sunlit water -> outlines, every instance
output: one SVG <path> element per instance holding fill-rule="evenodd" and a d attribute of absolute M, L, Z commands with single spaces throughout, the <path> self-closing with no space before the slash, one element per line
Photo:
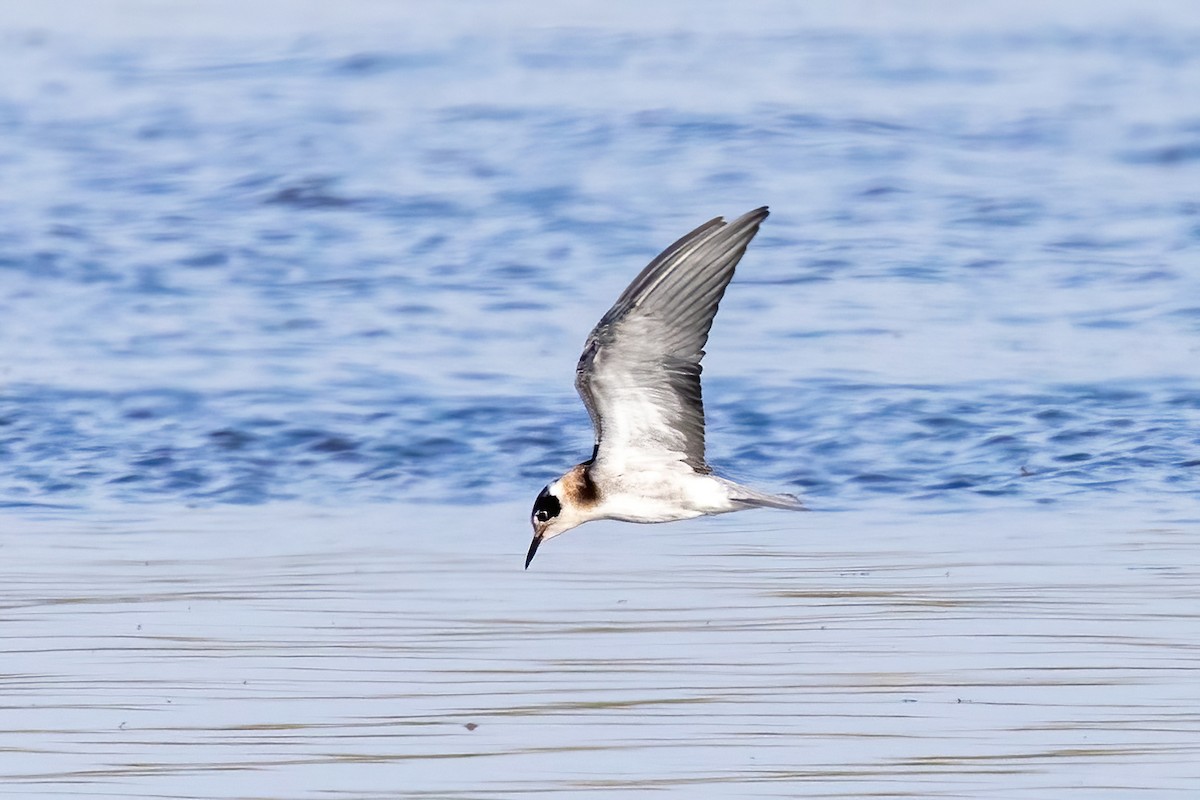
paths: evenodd
<path fill-rule="evenodd" d="M 134 1 L 86 6 L 50 2 L 0 13 L 0 552 L 5 556 L 0 780 L 26 794 L 188 797 L 472 797 L 660 790 L 686 796 L 1090 797 L 1146 790 L 1189 797 L 1200 782 L 1200 544 L 1200 105 L 1200 22 L 1191 6 L 1011 5 L 946 13 L 940 4 L 673 6 L 462 4 L 463 12 L 365 1 L 342 12 L 267 2 L 174 4 L 171 13 Z M 766 204 L 773 209 L 723 302 L 704 365 L 711 459 L 724 473 L 805 496 L 814 514 L 760 513 L 647 528 L 596 524 L 547 545 L 524 574 L 528 505 L 542 484 L 591 451 L 590 424 L 570 384 L 586 332 L 646 260 L 695 224 Z"/>

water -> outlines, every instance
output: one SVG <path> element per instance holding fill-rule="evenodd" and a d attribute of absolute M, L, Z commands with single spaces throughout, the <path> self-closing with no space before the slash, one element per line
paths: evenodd
<path fill-rule="evenodd" d="M 12 576 L 0 616 L 10 702 L 0 714 L 0 775 L 28 795 L 135 794 L 188 797 L 451 796 L 657 791 L 714 796 L 1022 796 L 1192 790 L 1200 705 L 1190 679 L 1200 642 L 1195 612 L 1200 498 L 1200 123 L 1200 20 L 1187 3 L 978 7 L 947 13 L 940 4 L 670 5 L 463 4 L 459 10 L 362 2 L 345 11 L 271 3 L 174 3 L 170 13 L 131 1 L 13 6 L 0 13 L 0 532 Z M 597 524 L 551 543 L 524 574 L 528 506 L 541 485 L 590 452 L 591 432 L 570 375 L 588 329 L 645 261 L 695 224 L 765 204 L 773 209 L 725 298 L 704 363 L 711 461 L 729 475 L 806 497 L 814 515 L 753 514 L 649 528 Z"/>
<path fill-rule="evenodd" d="M 428 507 L 314 514 L 308 507 L 201 511 L 170 521 L 26 525 L 5 543 L 5 702 L 0 721 L 6 791 L 22 796 L 289 797 L 510 797 L 534 792 L 553 797 L 658 793 L 690 797 L 1096 797 L 1154 790 L 1153 796 L 1190 798 L 1200 777 L 1200 685 L 1195 680 L 1200 582 L 1194 519 L 1145 523 L 1142 515 L 1026 512 L 921 516 L 857 512 L 722 518 L 643 531 L 605 522 L 546 546 L 528 574 L 505 519 L 522 515 L 525 505 L 472 506 L 450 520 Z"/>

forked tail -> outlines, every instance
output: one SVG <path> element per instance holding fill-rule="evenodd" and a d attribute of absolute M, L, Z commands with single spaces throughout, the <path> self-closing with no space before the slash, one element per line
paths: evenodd
<path fill-rule="evenodd" d="M 803 511 L 807 509 L 798 498 L 790 494 L 772 494 L 761 492 L 739 484 L 730 483 L 730 498 L 733 502 L 741 504 L 747 508 L 760 507 L 788 510 Z"/>

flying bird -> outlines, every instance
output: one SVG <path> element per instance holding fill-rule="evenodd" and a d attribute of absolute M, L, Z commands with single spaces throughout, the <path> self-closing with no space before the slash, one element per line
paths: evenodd
<path fill-rule="evenodd" d="M 764 206 L 727 223 L 719 216 L 685 235 L 656 257 L 629 285 L 589 335 L 576 368 L 575 386 L 592 419 L 595 435 L 592 456 L 543 488 L 532 509 L 533 538 L 525 560 L 526 570 L 542 542 L 592 520 L 609 519 L 641 523 L 667 522 L 758 507 L 804 510 L 793 495 L 764 493 L 715 475 L 705 460 L 705 424 L 700 381 L 705 344 L 719 303 L 748 244 L 769 212 Z"/>

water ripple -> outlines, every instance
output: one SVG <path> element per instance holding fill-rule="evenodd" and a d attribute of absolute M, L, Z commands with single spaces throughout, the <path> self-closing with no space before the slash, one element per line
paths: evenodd
<path fill-rule="evenodd" d="M 0 315 L 0 501 L 11 504 L 125 501 L 250 504 L 297 497 L 333 504 L 380 498 L 480 502 L 528 493 L 590 450 L 588 422 L 570 390 L 571 369 L 587 328 L 657 249 L 703 219 L 769 202 L 774 212 L 741 269 L 717 320 L 706 379 L 712 461 L 728 472 L 804 492 L 816 506 L 841 507 L 877 498 L 951 504 L 997 495 L 1039 504 L 1084 491 L 1174 495 L 1195 490 L 1196 416 L 1196 122 L 1169 87 L 1186 84 L 1196 62 L 1195 34 L 1177 26 L 963 29 L 951 34 L 791 27 L 710 37 L 646 24 L 634 30 L 537 27 L 506 38 L 451 26 L 431 40 L 326 34 L 263 40 L 232 35 L 132 44 L 120 30 L 81 41 L 55 35 L 14 35 L 0 59 L 7 100 L 0 103 Z M 682 91 L 689 85 L 745 87 L 742 92 Z"/>
<path fill-rule="evenodd" d="M 301 497 L 327 503 L 407 498 L 438 502 L 461 502 L 463 484 L 474 489 L 467 501 L 484 502 L 522 495 L 584 456 L 589 428 L 572 395 L 543 407 L 529 397 L 497 396 L 484 400 L 361 392 L 334 415 L 308 408 L 310 395 L 146 391 L 131 393 L 71 392 L 26 386 L 0 398 L 0 462 L 5 502 L 26 502 L 46 494 L 82 502 L 100 497 L 131 501 L 170 498 L 192 502 L 260 502 Z M 1038 502 L 1101 486 L 1130 494 L 1198 491 L 1200 473 L 1189 467 L 1200 447 L 1200 390 L 1183 385 L 1157 387 L 1067 386 L 1033 392 L 999 392 L 971 385 L 909 387 L 826 382 L 768 391 L 716 381 L 710 404 L 712 461 L 728 474 L 753 476 L 799 490 L 824 507 L 851 505 L 861 496 L 881 494 L 947 503 L 969 502 L 970 495 L 1010 495 Z"/>

